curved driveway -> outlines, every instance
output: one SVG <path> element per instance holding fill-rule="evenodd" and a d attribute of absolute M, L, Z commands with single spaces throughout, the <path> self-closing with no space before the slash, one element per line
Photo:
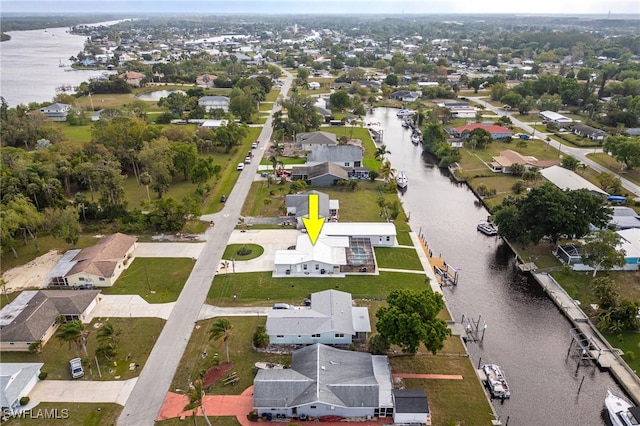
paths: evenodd
<path fill-rule="evenodd" d="M 604 172 L 611 174 L 620 179 L 622 186 L 637 197 L 640 197 L 640 186 L 629 181 L 622 176 L 612 171 L 588 158 L 588 154 L 602 152 L 602 149 L 584 148 L 578 148 L 562 144 L 562 143 L 552 138 L 548 145 L 558 150 L 563 154 L 567 154 L 577 159 L 584 164 L 590 167 L 600 173 Z M 506 112 L 494 106 L 478 97 L 470 97 L 469 99 L 478 104 L 483 106 L 494 113 L 499 116 L 509 116 L 514 125 L 519 127 L 530 134 L 534 134 L 534 128 L 528 124 L 516 119 L 511 112 Z"/>
<path fill-rule="evenodd" d="M 245 167 L 237 181 L 222 211 L 202 218 L 216 223 L 206 231 L 206 243 L 142 371 L 118 420 L 118 425 L 130 425 L 134 426 L 153 425 L 158 415 L 176 370 L 192 333 L 194 326 L 213 280 L 226 245 L 240 215 L 241 209 L 265 150 L 259 150 L 254 161 Z M 276 103 L 264 126 L 259 138 L 265 148 L 271 138 L 273 113 L 281 107 Z M 293 76 L 285 71 L 286 79 L 281 92 L 285 97 L 293 81 Z"/>

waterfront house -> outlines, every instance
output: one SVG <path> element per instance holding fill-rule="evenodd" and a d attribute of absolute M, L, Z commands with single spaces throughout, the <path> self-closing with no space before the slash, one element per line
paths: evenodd
<path fill-rule="evenodd" d="M 393 414 L 394 424 L 401 425 L 415 425 L 420 424 L 427 425 L 431 425 L 431 416 L 426 395 L 424 389 L 393 389 L 392 393 L 394 405 L 394 412 Z"/>
<path fill-rule="evenodd" d="M 620 238 L 620 243 L 617 248 L 618 251 L 623 251 L 625 262 L 623 266 L 614 268 L 614 270 L 633 271 L 638 271 L 640 268 L 640 228 L 630 228 L 616 231 Z M 583 264 L 582 258 L 582 246 L 581 242 L 577 242 L 560 245 L 557 249 L 555 255 L 562 261 L 570 265 L 574 271 L 593 271 L 593 267 Z"/>
<path fill-rule="evenodd" d="M 311 418 L 316 419 L 323 416 L 358 417 L 378 416 L 385 417 L 393 415 L 392 380 L 387 356 L 343 350 L 320 344 L 316 344 L 295 351 L 292 356 L 291 369 L 267 369 L 259 370 L 254 380 L 253 405 L 259 415 Z"/>
<path fill-rule="evenodd" d="M 325 145 L 333 146 L 338 145 L 336 134 L 327 132 L 319 131 L 314 132 L 310 132 L 302 133 L 296 135 L 296 143 L 302 150 L 307 151 L 311 151 L 314 147 L 318 146 Z"/>
<path fill-rule="evenodd" d="M 326 162 L 331 162 L 344 168 L 361 167 L 363 158 L 363 149 L 361 146 L 351 145 L 318 145 L 313 147 L 307 156 L 307 165 L 312 166 Z"/>
<path fill-rule="evenodd" d="M 332 162 L 325 162 L 311 166 L 293 166 L 291 173 L 291 180 L 303 180 L 314 186 L 328 186 L 335 185 L 338 181 L 349 179 L 348 171 Z"/>
<path fill-rule="evenodd" d="M 469 133 L 478 128 L 483 129 L 490 133 L 493 139 L 503 139 L 508 138 L 512 136 L 512 131 L 506 127 L 495 125 L 486 124 L 478 123 L 472 123 L 462 126 L 456 127 L 454 130 L 457 137 L 463 138 L 467 138 Z"/>
<path fill-rule="evenodd" d="M 574 190 L 585 189 L 593 194 L 600 195 L 606 198 L 609 194 L 604 191 L 600 188 L 572 171 L 559 166 L 551 166 L 540 171 L 544 178 L 563 190 Z"/>
<path fill-rule="evenodd" d="M 514 164 L 519 164 L 525 167 L 525 169 L 530 169 L 534 168 L 538 169 L 542 169 L 553 166 L 560 166 L 560 160 L 546 160 L 542 161 L 532 156 L 525 156 L 513 150 L 503 150 L 498 156 L 494 156 L 490 164 L 491 170 L 495 172 L 507 173 L 511 173 L 511 169 Z"/>
<path fill-rule="evenodd" d="M 348 345 L 354 342 L 365 342 L 371 329 L 367 307 L 354 307 L 350 293 L 334 290 L 326 290 L 311 294 L 308 305 L 302 306 L 293 306 L 289 305 L 289 309 L 272 309 L 267 313 L 266 329 L 270 344 L 302 345 L 318 343 L 336 345 Z"/>
<path fill-rule="evenodd" d="M 64 316 L 64 321 L 85 320 L 98 302 L 99 290 L 44 290 L 36 291 L 28 290 L 21 293 L 10 303 L 3 307 L 0 311 L 0 328 L 2 337 L 0 344 L 0 351 L 9 351 L 28 352 L 30 344 L 39 341 L 44 345 L 53 336 L 59 325 L 59 319 Z"/>

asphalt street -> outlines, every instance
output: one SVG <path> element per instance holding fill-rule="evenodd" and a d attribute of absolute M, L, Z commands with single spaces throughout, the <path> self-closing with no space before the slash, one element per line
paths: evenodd
<path fill-rule="evenodd" d="M 162 331 L 138 379 L 118 420 L 118 424 L 136 426 L 153 425 L 157 417 L 178 365 L 184 352 L 209 290 L 221 260 L 223 252 L 233 230 L 237 224 L 241 209 L 259 165 L 262 156 L 272 135 L 272 116 L 280 107 L 276 102 L 271 113 L 262 130 L 259 139 L 264 150 L 259 150 L 251 164 L 247 165 L 243 171 L 237 171 L 241 174 L 222 211 L 204 219 L 213 221 L 215 225 L 206 231 L 206 243 Z M 294 77 L 285 71 L 286 79 L 281 92 L 286 97 Z"/>

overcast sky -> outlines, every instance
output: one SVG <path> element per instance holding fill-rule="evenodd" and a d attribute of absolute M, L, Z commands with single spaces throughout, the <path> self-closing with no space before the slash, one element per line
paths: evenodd
<path fill-rule="evenodd" d="M 175 0 L 171 1 L 143 0 L 124 1 L 118 0 L 2 0 L 0 7 L 2 13 L 15 12 L 57 14 L 68 13 L 107 12 L 112 13 L 170 13 L 182 12 L 186 14 L 202 13 L 210 14 L 223 13 L 284 14 L 296 13 L 377 14 L 403 14 L 475 13 L 562 14 L 636 14 L 640 13 L 640 0 L 538 0 L 534 1 L 520 0 L 420 0 L 281 0 Z"/>

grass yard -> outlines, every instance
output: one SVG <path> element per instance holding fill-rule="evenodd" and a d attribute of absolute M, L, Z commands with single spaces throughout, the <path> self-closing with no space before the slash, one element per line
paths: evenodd
<path fill-rule="evenodd" d="M 87 343 L 88 358 L 83 353 L 77 354 L 74 348 L 69 348 L 68 344 L 62 342 L 54 337 L 46 344 L 40 354 L 25 352 L 1 352 L 2 362 L 43 362 L 42 371 L 48 374 L 47 379 L 54 380 L 71 380 L 68 361 L 77 356 L 82 357 L 85 375 L 81 380 L 126 380 L 138 376 L 145 363 L 156 340 L 164 325 L 165 321 L 157 318 L 112 318 L 107 320 L 117 329 L 121 330 L 116 359 L 109 362 L 99 357 L 101 378 L 95 363 L 94 352 L 98 346 L 96 339 L 96 333 L 98 329 L 93 325 L 104 322 L 104 319 L 97 318 L 87 325 L 88 334 Z M 133 362 L 140 365 L 136 370 L 130 371 L 128 365 Z"/>
<path fill-rule="evenodd" d="M 632 182 L 637 185 L 640 185 L 640 168 L 635 168 L 631 170 L 623 170 L 624 164 L 619 162 L 609 155 L 604 153 L 598 153 L 594 154 L 589 154 L 588 157 L 592 160 L 605 167 L 612 172 L 617 174 L 621 174 L 624 178 Z"/>
<path fill-rule="evenodd" d="M 285 194 L 288 190 L 287 186 L 274 183 L 270 184 L 266 181 L 255 181 L 251 183 L 251 188 L 248 193 L 241 211 L 241 216 L 260 217 L 275 217 L 279 216 L 283 213 Z"/>
<path fill-rule="evenodd" d="M 135 294 L 139 295 L 149 303 L 164 303 L 176 301 L 195 264 L 195 260 L 188 258 L 135 258 L 132 264 L 121 275 L 114 286 L 102 289 L 103 294 L 116 295 Z"/>
<path fill-rule="evenodd" d="M 223 259 L 231 260 L 232 259 L 240 261 L 250 260 L 258 257 L 262 255 L 265 249 L 262 246 L 254 244 L 231 244 L 226 247 L 224 252 L 222 258 Z M 249 250 L 249 254 L 240 254 L 239 251 L 243 249 Z"/>
<path fill-rule="evenodd" d="M 87 143 L 91 141 L 91 132 L 93 127 L 92 124 L 82 125 L 78 125 L 72 126 L 65 122 L 63 123 L 59 123 L 61 129 L 66 139 L 72 141 L 76 142 Z"/>
<path fill-rule="evenodd" d="M 408 270 L 423 270 L 423 268 L 419 258 L 414 248 L 384 247 L 375 247 L 374 249 L 377 262 L 379 268 L 388 268 Z"/>
<path fill-rule="evenodd" d="M 115 426 L 123 407 L 114 403 L 40 403 L 24 418 L 13 418 L 3 424 L 10 426 L 45 426 L 53 424 L 57 426 L 75 426 L 79 425 L 88 426 Z M 44 414 L 45 410 L 50 413 L 56 413 L 59 417 L 55 419 L 47 419 Z"/>
<path fill-rule="evenodd" d="M 612 347 L 617 348 L 623 351 L 623 358 L 630 368 L 638 374 L 637 372 L 640 371 L 640 358 L 638 351 L 640 347 L 640 333 L 633 331 L 625 331 L 616 335 L 609 333 L 602 333 L 603 335 L 608 341 Z"/>
<path fill-rule="evenodd" d="M 414 356 L 394 356 L 390 357 L 392 373 L 404 373 L 458 374 L 463 376 L 463 380 L 426 379 L 403 379 L 406 388 L 413 389 L 420 388 L 424 389 L 427 395 L 432 416 L 432 425 L 437 426 L 460 425 L 484 425 L 491 424 L 492 419 L 491 408 L 481 384 L 477 377 L 469 358 L 465 356 L 449 356 L 433 355 L 429 353 L 420 353 Z M 465 353 L 458 337 L 453 337 L 448 340 L 457 340 L 460 347 L 460 352 Z"/>
<path fill-rule="evenodd" d="M 291 355 L 265 354 L 256 352 L 252 347 L 252 337 L 258 325 L 265 325 L 266 317 L 228 317 L 232 325 L 231 336 L 228 342 L 230 359 L 235 363 L 233 371 L 237 371 L 240 381 L 234 385 L 224 385 L 220 382 L 214 385 L 208 393 L 213 394 L 239 394 L 253 384 L 255 373 L 253 367 L 255 362 L 262 361 L 272 362 L 286 365 L 290 365 Z M 215 318 L 197 322 L 172 382 L 170 390 L 185 389 L 189 381 L 195 378 L 203 371 L 214 365 L 214 359 L 216 352 L 220 362 L 226 361 L 225 345 L 220 341 L 209 341 L 208 331 L 215 320 Z M 207 356 L 203 357 L 205 351 Z"/>
<path fill-rule="evenodd" d="M 349 275 L 343 278 L 331 277 L 287 277 L 273 278 L 271 272 L 253 272 L 249 273 L 234 273 L 217 275 L 214 279 L 208 294 L 207 303 L 216 306 L 268 306 L 275 302 L 289 303 L 299 305 L 310 293 L 330 289 L 335 289 L 351 293 L 354 299 L 363 299 L 384 300 L 390 291 L 397 289 L 410 289 L 421 290 L 427 287 L 428 279 L 426 275 L 410 273 L 382 272 L 378 275 Z M 233 295 L 238 296 L 234 301 Z"/>

